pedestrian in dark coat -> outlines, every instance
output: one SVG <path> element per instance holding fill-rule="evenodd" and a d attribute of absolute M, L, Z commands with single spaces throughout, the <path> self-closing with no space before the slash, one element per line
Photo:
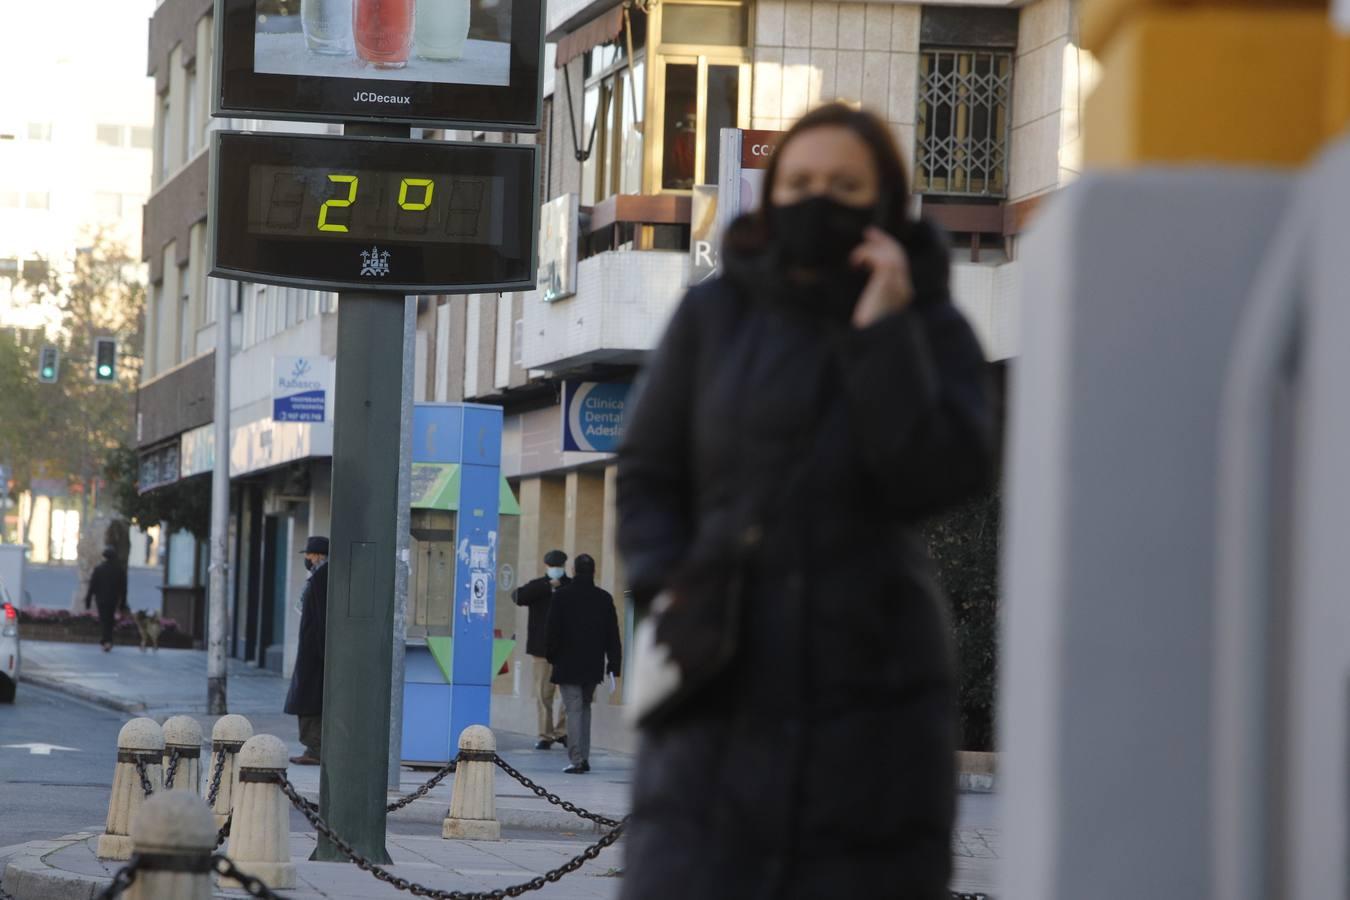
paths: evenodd
<path fill-rule="evenodd" d="M 570 774 L 584 774 L 590 771 L 589 763 L 591 710 L 595 689 L 604 679 L 607 672 L 617 678 L 621 672 L 622 652 L 613 596 L 594 584 L 595 562 L 589 555 L 581 554 L 574 561 L 574 580 L 556 593 L 550 612 L 547 629 L 547 655 L 553 670 L 552 679 L 560 688 L 570 724 L 568 750 L 571 764 L 563 772 Z"/>
<path fill-rule="evenodd" d="M 547 660 L 547 624 L 554 593 L 571 582 L 564 569 L 568 554 L 556 549 L 548 552 L 543 559 L 546 570 L 545 575 L 521 585 L 512 595 L 516 605 L 528 608 L 528 622 L 526 652 L 532 657 L 536 692 L 538 735 L 536 749 L 547 750 L 555 743 L 567 745 L 565 707 L 554 717 L 554 700 L 557 692 L 552 680 L 552 669 Z"/>
<path fill-rule="evenodd" d="M 300 739 L 306 750 L 299 756 L 290 758 L 291 763 L 298 765 L 318 765 L 321 757 L 323 696 L 326 635 L 326 604 L 329 542 L 327 537 L 315 536 L 308 539 L 304 553 L 306 567 L 310 572 L 301 599 L 301 616 L 297 655 L 284 711 L 299 718 Z"/>
<path fill-rule="evenodd" d="M 96 566 L 91 575 L 85 599 L 85 609 L 89 610 L 92 604 L 96 605 L 101 625 L 101 644 L 104 652 L 109 652 L 113 645 L 113 634 L 118 610 L 127 610 L 127 573 L 118 560 L 116 550 L 110 546 L 103 551 L 103 561 Z"/>
<path fill-rule="evenodd" d="M 992 430 L 986 364 L 973 332 L 948 295 L 948 256 L 934 228 L 908 220 L 904 168 L 886 125 L 867 113 L 833 104 L 808 115 L 783 138 L 766 171 L 764 209 L 730 228 L 723 253 L 723 276 L 690 289 L 648 366 L 618 460 L 618 531 L 630 585 L 640 605 L 710 560 L 742 559 L 741 620 L 733 660 L 702 693 L 641 735 L 622 894 L 626 900 L 862 897 L 946 900 L 955 802 L 956 703 L 948 615 L 918 526 L 920 519 L 987 486 L 992 466 Z"/>

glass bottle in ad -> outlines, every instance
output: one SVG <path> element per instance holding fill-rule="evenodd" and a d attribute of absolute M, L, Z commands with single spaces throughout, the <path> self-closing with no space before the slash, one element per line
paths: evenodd
<path fill-rule="evenodd" d="M 417 56 L 432 60 L 459 60 L 463 55 L 470 24 L 470 0 L 416 0 L 415 42 Z"/>
<path fill-rule="evenodd" d="M 412 45 L 414 17 L 414 0 L 353 0 L 353 32 L 358 57 L 380 68 L 401 68 L 406 65 Z"/>
<path fill-rule="evenodd" d="M 301 22 L 307 48 L 310 52 L 328 55 L 349 55 L 352 51 L 352 4 L 347 0 L 301 0 Z"/>

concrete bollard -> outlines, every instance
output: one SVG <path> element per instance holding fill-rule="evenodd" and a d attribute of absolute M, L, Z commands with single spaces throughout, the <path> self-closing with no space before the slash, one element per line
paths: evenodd
<path fill-rule="evenodd" d="M 443 839 L 500 841 L 500 824 L 497 820 L 495 806 L 495 737 L 489 728 L 478 724 L 465 729 L 459 738 L 460 758 L 456 768 L 451 805 L 443 825 Z"/>
<path fill-rule="evenodd" d="M 217 829 L 223 826 L 231 813 L 235 784 L 239 768 L 237 755 L 245 742 L 253 736 L 253 729 L 250 721 L 241 715 L 225 715 L 216 721 L 212 730 L 212 754 L 209 767 L 204 774 L 204 795 L 211 804 Z M 224 761 L 219 785 L 213 803 L 211 795 L 212 779 L 222 757 Z"/>
<path fill-rule="evenodd" d="M 162 771 L 161 766 L 164 744 L 162 729 L 152 718 L 136 718 L 124 725 L 118 736 L 118 753 L 104 834 L 99 837 L 96 855 L 102 859 L 125 860 L 130 858 L 132 847 L 130 829 L 133 816 L 146 799 L 136 763 L 141 762 L 153 790 L 158 791 L 162 786 Z"/>
<path fill-rule="evenodd" d="M 249 738 L 238 755 L 239 774 L 235 787 L 233 817 L 226 855 L 243 871 L 257 878 L 273 890 L 295 887 L 297 870 L 289 857 L 289 802 L 274 779 L 277 774 L 284 774 L 287 766 L 287 747 L 275 736 L 263 734 Z M 233 879 L 221 878 L 221 887 L 240 887 Z"/>
<path fill-rule="evenodd" d="M 188 791 L 195 794 L 200 791 L 200 762 L 202 739 L 201 727 L 196 720 L 188 716 L 174 716 L 165 721 L 163 728 L 165 751 L 163 758 L 163 766 L 165 790 Z M 177 750 L 177 765 L 172 764 L 173 752 Z"/>
<path fill-rule="evenodd" d="M 216 834 L 210 810 L 203 799 L 191 793 L 176 789 L 153 796 L 137 810 L 132 827 L 134 849 L 141 859 L 135 880 L 125 893 L 126 900 L 210 900 L 212 893 L 212 863 Z"/>

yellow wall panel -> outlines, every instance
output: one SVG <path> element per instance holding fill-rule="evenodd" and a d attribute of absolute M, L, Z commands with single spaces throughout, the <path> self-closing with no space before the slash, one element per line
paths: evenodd
<path fill-rule="evenodd" d="M 1095 53 L 1101 53 L 1119 28 L 1132 16 L 1158 9 L 1213 8 L 1240 11 L 1258 9 L 1289 11 L 1301 9 L 1324 11 L 1328 9 L 1328 0 L 1083 0 L 1080 23 L 1083 46 Z"/>
<path fill-rule="evenodd" d="M 1097 166 L 1121 166 L 1175 162 L 1298 165 L 1314 154 L 1325 136 L 1330 23 L 1324 11 L 1187 8 L 1152 8 L 1127 20 L 1102 54 L 1103 77 L 1085 107 L 1085 163 Z"/>

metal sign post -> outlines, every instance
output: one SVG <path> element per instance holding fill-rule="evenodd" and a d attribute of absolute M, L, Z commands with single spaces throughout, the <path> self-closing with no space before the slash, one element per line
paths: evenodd
<path fill-rule="evenodd" d="M 377 864 L 391 861 L 385 847 L 390 708 L 404 331 L 404 304 L 392 301 L 388 294 L 344 292 L 339 299 L 330 550 L 327 613 L 320 808 L 323 818 L 361 854 Z M 407 137 L 406 125 L 348 125 L 348 133 L 384 137 Z M 335 845 L 321 835 L 313 858 L 326 861 L 345 861 Z"/>

